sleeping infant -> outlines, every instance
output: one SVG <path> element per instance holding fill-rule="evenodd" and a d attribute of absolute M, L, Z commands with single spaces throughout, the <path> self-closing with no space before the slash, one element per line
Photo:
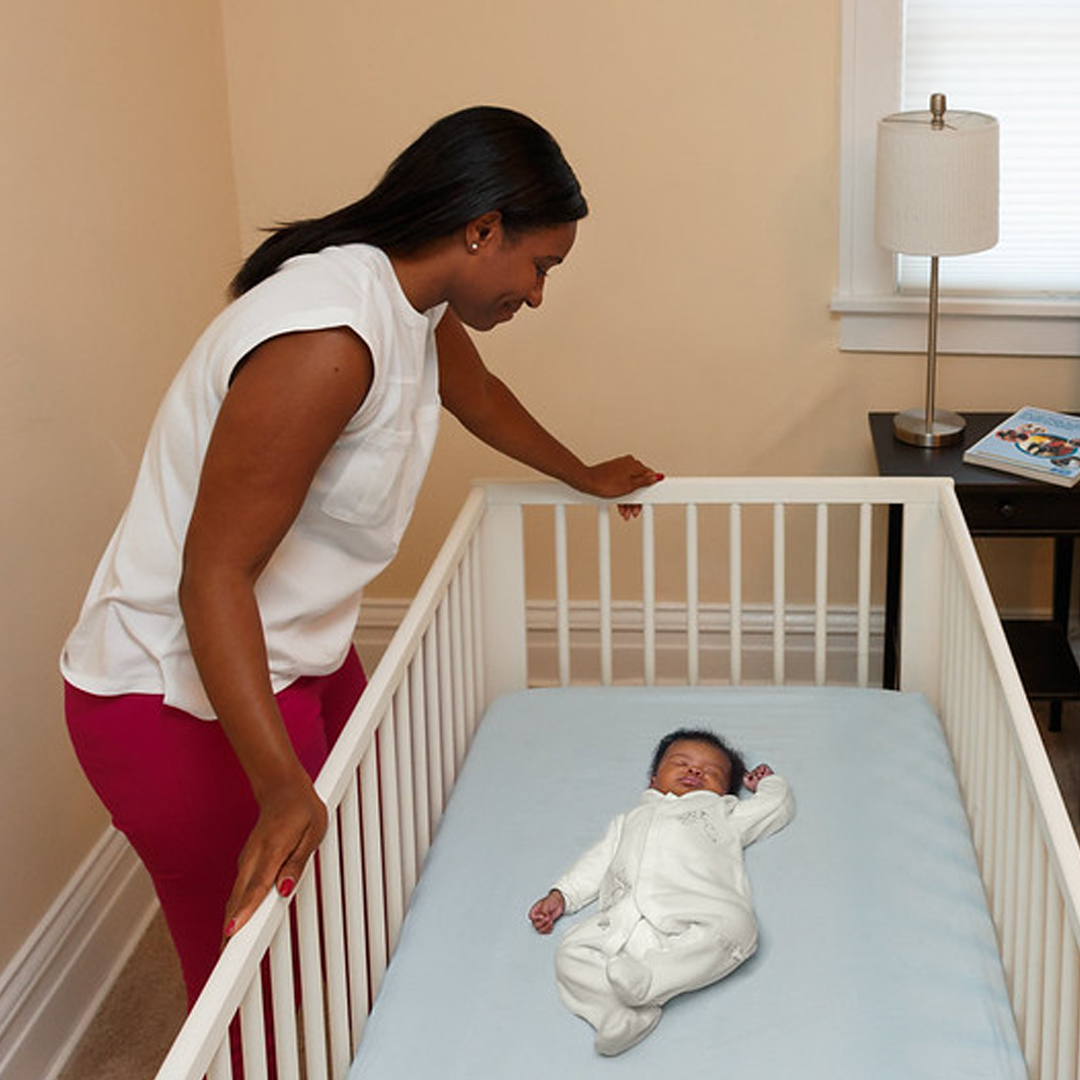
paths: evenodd
<path fill-rule="evenodd" d="M 738 753 L 711 731 L 681 729 L 664 736 L 653 755 L 650 785 L 634 808 L 614 818 L 601 840 L 584 854 L 529 911 L 535 930 L 546 935 L 564 913 L 574 913 L 599 897 L 598 911 L 568 931 L 556 950 L 556 979 L 564 1004 L 595 1027 L 595 1047 L 600 1054 L 617 1055 L 643 1039 L 658 1024 L 663 1004 L 678 994 L 703 987 L 729 974 L 757 949 L 757 929 L 742 854 L 743 847 L 784 827 L 794 814 L 789 784 L 763 763 L 748 773 Z M 743 785 L 753 794 L 742 800 L 736 794 Z"/>

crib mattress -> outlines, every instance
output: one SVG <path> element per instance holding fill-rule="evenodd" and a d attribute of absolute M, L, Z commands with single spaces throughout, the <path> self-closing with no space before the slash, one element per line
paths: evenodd
<path fill-rule="evenodd" d="M 452 1080 L 656 1077 L 687 1069 L 811 1080 L 947 1080 L 1026 1077 L 967 823 L 940 725 L 922 696 L 845 688 L 574 688 L 527 691 L 502 698 L 488 710 L 439 828 L 349 1080 Z M 526 910 L 617 813 L 633 804 L 644 787 L 652 747 L 665 732 L 686 725 L 711 727 L 743 750 L 748 764 L 766 761 L 791 781 L 797 807 L 795 820 L 783 831 L 746 850 L 760 928 L 759 952 L 726 980 L 669 1002 L 658 1028 L 640 1044 L 613 1060 L 594 1053 L 591 1028 L 563 1007 L 554 984 L 555 943 L 567 927 L 593 909 L 561 921 L 548 938 L 534 933 Z"/>

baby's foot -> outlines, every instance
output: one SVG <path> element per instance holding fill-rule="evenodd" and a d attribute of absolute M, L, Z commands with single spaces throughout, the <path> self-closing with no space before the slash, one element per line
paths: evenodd
<path fill-rule="evenodd" d="M 621 1010 L 609 1018 L 597 1029 L 594 1042 L 595 1048 L 599 1054 L 606 1056 L 617 1055 L 629 1049 L 645 1038 L 655 1027 L 659 1021 L 662 1011 L 660 1007 L 655 1005 L 636 1009 Z"/>
<path fill-rule="evenodd" d="M 609 960 L 606 969 L 609 981 L 616 995 L 624 1004 L 635 1007 L 645 1004 L 648 998 L 651 982 L 651 971 L 645 964 L 623 953 Z"/>

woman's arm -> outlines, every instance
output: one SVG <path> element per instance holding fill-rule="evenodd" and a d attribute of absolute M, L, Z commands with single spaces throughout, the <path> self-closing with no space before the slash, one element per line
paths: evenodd
<path fill-rule="evenodd" d="M 272 886 L 288 892 L 326 829 L 326 812 L 287 737 L 271 688 L 264 636 L 254 593 L 256 581 L 298 513 L 318 467 L 370 387 L 372 368 L 368 348 L 349 330 L 337 329 L 279 336 L 257 347 L 242 364 L 224 401 L 209 443 L 185 544 L 179 598 L 190 646 L 207 695 L 246 775 L 260 809 L 259 819 L 239 858 L 237 879 L 226 909 L 226 934 L 239 929 Z"/>
<path fill-rule="evenodd" d="M 436 331 L 439 355 L 440 389 L 443 404 L 470 432 L 500 452 L 586 493 L 606 498 L 617 498 L 662 479 L 661 475 L 629 454 L 591 466 L 586 465 L 542 426 L 525 408 L 502 381 L 488 371 L 466 330 L 451 311 L 447 311 Z"/>

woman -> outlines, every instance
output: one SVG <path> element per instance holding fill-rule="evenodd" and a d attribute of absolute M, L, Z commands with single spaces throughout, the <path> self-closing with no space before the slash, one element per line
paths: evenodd
<path fill-rule="evenodd" d="M 178 374 L 156 418 L 129 506 L 106 551 L 62 660 L 69 730 L 84 770 L 153 876 L 193 1001 L 216 960 L 221 940 L 243 925 L 271 887 L 287 896 L 326 829 L 327 814 L 311 783 L 365 683 L 351 642 L 362 588 L 394 557 L 434 444 L 440 400 L 472 433 L 506 454 L 590 494 L 618 498 L 661 477 L 630 455 L 588 467 L 543 428 L 484 366 L 464 326 L 484 331 L 541 302 L 547 273 L 567 257 L 587 208 L 576 179 L 551 136 L 527 117 L 507 110 L 479 106 L 445 117 L 402 153 L 370 195 L 333 214 L 279 228 L 248 258 L 231 285 L 234 301 L 206 330 Z"/>

